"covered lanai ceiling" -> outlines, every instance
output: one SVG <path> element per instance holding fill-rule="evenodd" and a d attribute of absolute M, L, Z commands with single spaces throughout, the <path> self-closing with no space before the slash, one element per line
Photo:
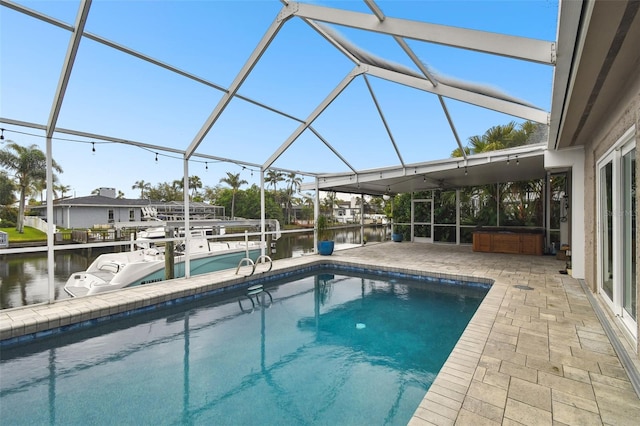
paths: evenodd
<path fill-rule="evenodd" d="M 535 64 L 550 70 L 546 75 L 551 76 L 558 57 L 557 42 L 429 22 L 429 16 L 388 16 L 381 4 L 393 9 L 393 3 L 365 0 L 356 7 L 353 2 L 312 3 L 281 2 L 278 14 L 250 24 L 268 26 L 246 53 L 243 65 L 231 73 L 228 84 L 217 82 L 162 59 L 162 45 L 145 52 L 100 34 L 116 24 L 95 19 L 105 8 L 106 2 L 78 1 L 73 23 L 55 16 L 54 12 L 28 8 L 29 3 L 0 0 L 4 18 L 17 16 L 70 33 L 63 57 L 56 63 L 45 63 L 59 74 L 57 85 L 46 98 L 47 114 L 24 113 L 19 109 L 2 107 L 0 121 L 4 127 L 36 129 L 48 137 L 74 137 L 91 144 L 98 141 L 137 147 L 158 154 L 174 155 L 191 161 L 189 173 L 193 173 L 195 165 L 208 167 L 223 162 L 256 171 L 279 170 L 318 178 L 319 189 L 370 194 L 396 193 L 434 188 L 454 188 L 466 185 L 542 177 L 544 173 L 543 152 L 547 145 L 547 134 L 523 147 L 488 154 L 433 160 L 428 154 L 444 144 L 448 153 L 467 144 L 459 130 L 472 115 L 492 111 L 504 119 L 491 125 L 527 120 L 547 126 L 550 122 L 550 109 L 482 82 L 463 77 L 454 77 L 432 70 L 425 45 L 455 52 L 472 52 L 475 58 L 491 56 L 502 62 Z M 73 79 L 90 78 L 101 70 L 90 67 L 91 61 L 109 60 L 116 56 L 158 68 L 189 84 L 182 89 L 194 97 L 176 99 L 176 112 L 167 115 L 171 120 L 155 117 L 154 126 L 139 126 L 132 135 L 113 130 L 125 117 L 118 115 L 118 97 L 127 95 L 115 90 L 104 109 L 96 107 L 94 115 L 107 113 L 96 123 L 70 116 L 71 106 L 93 108 L 92 93 L 82 93 Z M 307 84 L 310 99 L 303 107 L 295 103 L 284 105 L 270 98 L 270 87 L 256 86 L 251 77 L 264 65 L 282 60 L 279 39 L 292 36 L 288 31 L 292 26 L 307 38 L 298 47 L 305 50 L 285 52 L 287 62 L 280 63 L 281 84 L 294 75 L 288 70 L 298 57 L 313 58 L 314 45 L 331 46 L 346 65 L 342 74 L 323 68 L 323 57 L 305 65 L 328 77 L 323 81 L 312 75 Z M 227 148 L 241 141 L 220 138 L 217 130 L 234 126 L 239 131 L 254 124 L 253 117 L 268 114 L 289 130 L 264 134 L 264 141 L 248 140 L 242 156 L 226 156 Z M 413 123 L 423 121 L 430 123 L 407 140 L 406 124 L 397 117 L 393 90 L 424 94 L 436 108 L 407 118 Z M 179 102 L 204 103 L 194 92 L 199 87 L 207 93 L 208 112 L 182 118 Z M 358 90 L 366 100 L 352 107 L 339 105 L 348 90 Z M 375 53 L 377 40 L 394 46 L 397 52 L 389 58 Z M 358 123 L 376 135 L 358 137 L 347 130 Z M 430 129 L 438 126 L 447 132 L 446 143 L 441 136 L 430 138 Z M 349 117 L 346 113 L 364 106 L 368 108 L 366 117 Z M 334 159 L 332 165 L 326 167 L 316 153 L 321 151 Z M 241 110 L 247 113 L 242 120 L 224 118 Z M 572 4 L 571 17 L 579 16 L 581 9 Z M 234 40 L 219 38 L 215 42 L 233 45 Z M 190 126 L 176 131 L 174 126 L 188 122 Z M 374 37 L 374 42 L 360 38 L 362 33 Z M 310 166 L 302 157 L 318 158 Z M 384 151 L 384 160 L 375 160 L 378 151 Z M 258 93 L 255 97 L 244 95 L 244 89 Z M 264 4 L 247 2 L 247 8 Z M 546 83 L 551 98 L 551 78 Z M 133 44 L 147 45 L 134 37 Z M 477 67 L 471 58 L 466 66 Z M 487 75 L 478 66 L 476 74 Z M 522 85 L 533 84 L 524 77 Z M 168 85 L 156 89 L 171 91 Z M 107 76 L 117 82 L 119 75 Z M 510 71 L 515 80 L 519 71 Z M 182 165 L 174 168 L 182 174 Z M 224 66 L 224 56 L 217 60 Z M 215 10 L 215 3 L 207 3 Z"/>

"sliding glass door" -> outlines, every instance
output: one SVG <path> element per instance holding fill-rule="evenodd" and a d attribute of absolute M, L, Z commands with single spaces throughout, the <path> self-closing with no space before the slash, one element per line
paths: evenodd
<path fill-rule="evenodd" d="M 598 162 L 597 170 L 598 214 L 598 284 L 600 293 L 612 310 L 622 321 L 631 334 L 637 338 L 636 256 L 636 152 L 635 143 L 632 139 L 633 132 L 627 132 L 626 139 L 623 137 L 615 147 Z"/>
<path fill-rule="evenodd" d="M 602 289 L 608 297 L 610 302 L 613 302 L 613 282 L 614 276 L 613 251 L 614 230 L 613 229 L 613 183 L 612 179 L 613 169 L 613 161 L 611 160 L 606 162 L 600 169 L 600 230 L 601 242 L 600 246 L 601 250 L 601 271 L 600 276 Z"/>
<path fill-rule="evenodd" d="M 622 217 L 623 261 L 622 269 L 623 287 L 622 291 L 623 295 L 623 320 L 630 321 L 632 325 L 637 321 L 636 314 L 636 222 L 636 176 L 635 172 L 636 158 L 636 150 L 634 147 L 622 156 L 622 193 L 623 213 Z"/>

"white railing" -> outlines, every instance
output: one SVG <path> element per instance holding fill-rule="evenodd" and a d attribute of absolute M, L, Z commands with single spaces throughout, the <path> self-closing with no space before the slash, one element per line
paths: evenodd
<path fill-rule="evenodd" d="M 33 216 L 24 216 L 24 225 L 34 228 L 46 233 L 48 229 L 48 223 L 39 217 Z M 57 229 L 56 225 L 52 225 L 54 226 L 53 232 L 56 233 Z"/>

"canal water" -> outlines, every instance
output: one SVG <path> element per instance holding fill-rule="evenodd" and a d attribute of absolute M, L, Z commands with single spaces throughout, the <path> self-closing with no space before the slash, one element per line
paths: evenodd
<path fill-rule="evenodd" d="M 0 309 L 14 308 L 48 301 L 49 293 L 47 271 L 47 256 L 45 252 L 0 256 Z M 63 288 L 70 275 L 76 272 L 85 270 L 101 252 L 94 251 L 88 255 L 84 250 L 63 250 L 57 251 L 54 259 L 55 267 L 54 279 L 55 285 L 54 292 L 55 300 L 69 298 Z M 285 233 L 275 243 L 275 251 L 270 254 L 273 260 L 300 256 L 313 252 L 313 232 L 303 233 Z M 337 244 L 360 244 L 361 240 L 359 227 L 347 230 L 338 230 L 334 232 L 333 238 Z M 388 227 L 382 226 L 366 226 L 365 231 L 365 238 L 367 242 L 375 242 L 390 240 L 390 231 Z"/>

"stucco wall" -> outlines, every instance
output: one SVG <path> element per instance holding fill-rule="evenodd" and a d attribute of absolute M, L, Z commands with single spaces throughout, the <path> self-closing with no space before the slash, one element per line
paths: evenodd
<path fill-rule="evenodd" d="M 608 118 L 600 124 L 598 133 L 590 135 L 581 135 L 582 142 L 585 146 L 585 226 L 585 281 L 594 293 L 597 289 L 597 232 L 596 211 L 597 199 L 596 186 L 597 162 L 622 136 L 625 132 L 635 125 L 636 156 L 639 160 L 640 142 L 640 77 L 628 84 L 625 91 L 617 98 L 617 102 L 610 106 Z M 636 249 L 636 263 L 638 263 L 640 250 Z M 638 183 L 638 173 L 636 173 L 636 186 Z M 636 237 L 636 247 L 639 248 L 638 239 Z M 640 318 L 637 311 L 636 318 Z"/>
<path fill-rule="evenodd" d="M 596 246 L 597 242 L 596 235 L 596 163 L 607 151 L 611 146 L 615 144 L 626 131 L 635 124 L 636 128 L 636 141 L 640 140 L 638 131 L 640 127 L 640 78 L 630 84 L 624 92 L 624 96 L 619 98 L 619 102 L 611 106 L 608 120 L 603 122 L 598 133 L 591 135 L 581 135 L 582 142 L 585 146 L 585 222 L 586 245 L 585 250 L 587 268 L 585 272 L 587 285 L 595 291 L 596 285 Z"/>

